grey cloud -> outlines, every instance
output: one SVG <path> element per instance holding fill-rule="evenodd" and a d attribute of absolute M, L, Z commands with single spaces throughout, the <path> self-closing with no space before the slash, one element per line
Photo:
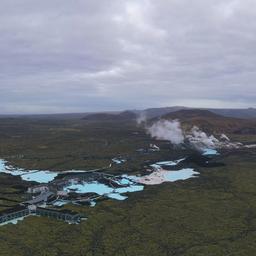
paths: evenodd
<path fill-rule="evenodd" d="M 18 112 L 23 113 L 91 111 L 180 105 L 204 107 L 255 107 L 256 97 L 255 83 L 256 79 L 255 65 L 256 61 L 255 47 L 256 39 L 256 2 L 252 0 L 162 0 L 158 1 L 148 0 L 86 0 L 66 1 L 56 0 L 34 1 L 2 0 L 0 11 L 0 112 L 11 113 Z"/>

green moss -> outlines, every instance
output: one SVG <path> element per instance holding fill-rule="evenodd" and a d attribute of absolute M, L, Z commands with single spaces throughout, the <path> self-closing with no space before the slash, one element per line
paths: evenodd
<path fill-rule="evenodd" d="M 178 256 L 221 256 L 225 255 L 240 256 L 256 256 L 256 152 L 252 150 L 246 150 L 228 154 L 224 153 L 220 158 L 226 165 L 221 167 L 211 168 L 197 168 L 201 174 L 199 178 L 156 186 L 147 186 L 144 191 L 129 194 L 129 198 L 124 201 L 118 201 L 110 200 L 99 203 L 93 208 L 68 205 L 64 208 L 72 209 L 85 214 L 89 219 L 78 225 L 70 225 L 53 219 L 34 217 L 29 217 L 16 225 L 0 226 L 0 255 L 7 256 L 28 256 L 32 255 L 43 256 L 103 256 L 132 256 L 136 255 L 145 256 L 173 255 Z M 87 125 L 81 122 L 77 124 L 67 123 L 54 124 L 34 123 L 30 130 L 31 124 L 26 123 L 20 138 L 14 140 L 11 136 L 16 130 L 5 129 L 7 135 L 1 145 L 1 155 L 14 155 L 24 153 L 25 158 L 9 158 L 12 162 L 25 167 L 66 169 L 67 168 L 90 168 L 105 165 L 114 156 L 118 154 L 128 156 L 132 159 L 125 165 L 111 169 L 112 173 L 127 172 L 139 172 L 146 160 L 154 161 L 159 159 L 174 158 L 181 156 L 180 152 L 164 150 L 162 152 L 149 155 L 139 155 L 134 151 L 139 148 L 148 146 L 150 140 L 144 133 L 137 137 L 133 135 L 134 131 L 142 132 L 137 128 L 129 125 L 121 127 L 117 126 L 110 127 Z M 0 195 L 12 199 L 22 200 L 27 184 L 16 178 L 5 175 L 0 175 Z"/>

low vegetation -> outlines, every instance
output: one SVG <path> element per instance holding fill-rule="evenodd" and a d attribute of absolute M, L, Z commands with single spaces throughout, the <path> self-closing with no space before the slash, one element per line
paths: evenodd
<path fill-rule="evenodd" d="M 224 164 L 217 167 L 208 168 L 195 166 L 200 173 L 200 177 L 178 182 L 146 187 L 144 191 L 129 194 L 129 198 L 124 201 L 107 200 L 99 203 L 94 207 L 67 205 L 63 208 L 74 210 L 85 214 L 89 218 L 78 225 L 70 225 L 53 219 L 34 217 L 29 217 L 15 225 L 0 226 L 0 256 L 28 256 L 32 255 L 43 256 L 132 256 L 136 255 L 145 256 L 157 256 L 161 255 L 176 256 L 221 256 L 225 255 L 240 256 L 256 255 L 255 241 L 256 233 L 256 149 L 245 149 L 240 150 L 224 151 L 218 160 Z M 70 169 L 87 169 L 101 167 L 110 163 L 111 158 L 120 155 L 132 159 L 124 165 L 110 169 L 112 173 L 139 172 L 143 167 L 145 161 L 166 160 L 175 159 L 185 153 L 171 148 L 165 142 L 161 142 L 162 151 L 151 153 L 137 153 L 137 149 L 148 148 L 150 143 L 156 143 L 133 123 L 125 123 L 97 122 L 89 123 L 84 120 L 64 120 L 26 119 L 2 119 L 0 123 L 0 156 L 8 159 L 10 163 L 30 169 L 34 168 L 63 170 Z M 14 177 L 4 174 L 0 174 L 0 207 L 3 209 L 23 200 L 28 184 L 18 177 Z M 255 142 L 255 136 L 249 135 L 234 135 L 234 138 L 248 142 Z"/>

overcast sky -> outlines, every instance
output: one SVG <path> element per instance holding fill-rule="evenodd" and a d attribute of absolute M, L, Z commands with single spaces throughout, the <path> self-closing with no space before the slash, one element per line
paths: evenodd
<path fill-rule="evenodd" d="M 250 0 L 73 0 L 45 0 L 41 1 L 29 0 L 1 0 L 0 7 L 0 113 L 38 113 L 79 112 L 128 109 L 180 105 L 196 107 L 256 107 L 256 0 Z"/>

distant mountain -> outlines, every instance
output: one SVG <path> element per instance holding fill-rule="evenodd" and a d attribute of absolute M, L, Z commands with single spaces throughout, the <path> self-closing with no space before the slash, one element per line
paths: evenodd
<path fill-rule="evenodd" d="M 134 112 L 130 111 L 123 111 L 125 112 L 117 113 L 98 113 L 90 114 L 84 117 L 83 116 L 83 120 L 90 121 L 127 121 L 135 121 L 137 117 L 137 116 Z"/>
<path fill-rule="evenodd" d="M 227 109 L 205 108 L 192 108 L 181 106 L 174 106 L 172 107 L 150 108 L 143 110 L 129 110 L 121 112 L 122 111 L 112 111 L 96 112 L 74 113 L 45 114 L 29 114 L 25 115 L 21 114 L 3 115 L 0 114 L 0 118 L 26 118 L 49 119 L 86 119 L 88 116 L 88 119 L 96 120 L 101 119 L 109 120 L 107 119 L 123 119 L 127 118 L 129 119 L 133 119 L 137 116 L 142 116 L 142 115 L 148 119 L 159 117 L 167 114 L 181 110 L 191 110 L 189 109 L 196 110 L 208 110 L 216 114 L 221 115 L 227 117 L 232 117 L 244 119 L 256 119 L 256 108 L 240 109 Z"/>
<path fill-rule="evenodd" d="M 158 117 L 174 112 L 181 110 L 187 109 L 200 110 L 207 110 L 219 115 L 221 115 L 227 117 L 232 117 L 244 119 L 256 119 L 256 110 L 255 108 L 241 109 L 225 109 L 205 108 L 191 108 L 179 106 L 175 106 L 177 107 L 171 107 L 155 108 L 151 108 L 140 111 L 139 111 L 134 112 L 139 115 L 143 115 L 148 119 L 150 119 Z"/>
<path fill-rule="evenodd" d="M 229 117 L 241 118 L 246 119 L 256 119 L 256 109 L 254 108 L 250 108 L 246 109 L 207 109 L 214 113 Z"/>
<path fill-rule="evenodd" d="M 183 109 L 178 111 L 172 112 L 162 116 L 164 118 L 173 117 L 171 118 L 185 119 L 189 119 L 206 118 L 215 118 L 226 119 L 226 117 L 221 116 L 212 112 L 208 110 L 198 109 Z"/>
<path fill-rule="evenodd" d="M 136 114 L 143 114 L 147 119 L 151 119 L 156 117 L 160 117 L 161 116 L 172 112 L 176 112 L 176 111 L 184 109 L 188 109 L 188 108 L 180 106 L 175 106 L 173 107 L 154 108 L 151 108 L 136 112 L 138 113 Z"/>
<path fill-rule="evenodd" d="M 196 109 L 185 109 L 169 113 L 160 117 L 163 119 L 169 120 L 178 119 L 182 125 L 186 129 L 190 129 L 193 125 L 197 126 L 201 129 L 206 132 L 212 133 L 213 132 L 226 133 L 249 134 L 256 134 L 256 120 L 238 119 L 240 118 L 225 117 L 214 113 L 208 110 Z M 151 122 L 155 121 L 157 119 L 152 119 Z"/>

